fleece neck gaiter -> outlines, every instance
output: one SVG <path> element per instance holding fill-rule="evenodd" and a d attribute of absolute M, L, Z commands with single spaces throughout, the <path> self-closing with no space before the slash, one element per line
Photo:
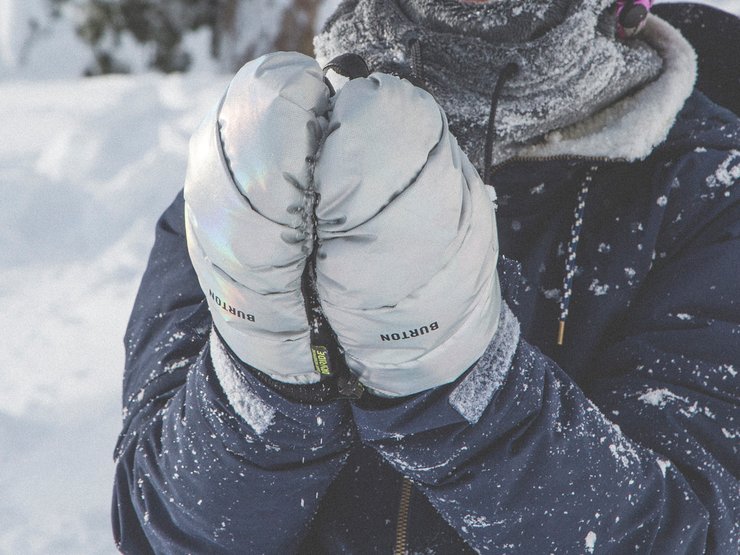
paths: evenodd
<path fill-rule="evenodd" d="M 513 156 L 520 147 L 530 144 L 548 132 L 579 122 L 656 78 L 661 72 L 662 60 L 655 50 L 639 39 L 624 41 L 615 37 L 616 22 L 608 0 L 491 0 L 487 2 L 463 2 L 456 0 L 345 0 L 313 42 L 320 63 L 347 52 L 361 54 L 373 71 L 382 71 L 416 79 L 431 93 L 446 112 L 450 127 L 473 164 L 483 173 L 485 139 L 491 104 L 491 94 L 504 68 L 513 62 L 519 70 L 503 84 L 496 108 L 492 163 L 499 163 Z"/>

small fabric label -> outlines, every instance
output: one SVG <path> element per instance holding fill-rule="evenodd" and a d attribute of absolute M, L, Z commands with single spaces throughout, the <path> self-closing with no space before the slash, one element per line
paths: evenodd
<path fill-rule="evenodd" d="M 327 376 L 332 375 L 332 373 L 329 361 L 329 356 L 327 348 L 323 346 L 313 346 L 311 347 L 314 370 L 321 375 L 325 375 Z"/>

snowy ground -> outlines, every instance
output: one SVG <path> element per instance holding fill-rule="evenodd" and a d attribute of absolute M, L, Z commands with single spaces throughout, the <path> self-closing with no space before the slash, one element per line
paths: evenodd
<path fill-rule="evenodd" d="M 114 553 L 109 522 L 113 449 L 119 425 L 119 395 L 123 358 L 122 335 L 151 242 L 155 220 L 181 186 L 184 174 L 187 141 L 199 119 L 223 91 L 228 77 L 204 71 L 182 76 L 142 75 L 76 79 L 89 59 L 69 27 L 50 28 L 35 48 L 29 50 L 25 27 L 13 22 L 38 13 L 39 0 L 0 0 L 0 207 L 0 443 L 0 555 L 89 555 Z M 740 0 L 725 0 L 723 7 L 740 14 Z"/>
<path fill-rule="evenodd" d="M 0 206 L 0 301 L 3 311 L 0 320 L 0 491 L 0 554 L 86 554 L 115 552 L 110 538 L 109 513 L 113 449 L 120 420 L 119 395 L 123 356 L 121 337 L 150 245 L 154 221 L 182 185 L 187 141 L 199 118 L 222 92 L 227 77 L 202 75 L 168 77 L 145 75 L 84 80 L 0 82 L 0 193 L 4 199 Z"/>

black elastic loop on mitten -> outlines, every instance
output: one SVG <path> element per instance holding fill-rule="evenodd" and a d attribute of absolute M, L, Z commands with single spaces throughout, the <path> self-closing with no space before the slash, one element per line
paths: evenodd
<path fill-rule="evenodd" d="M 336 94 L 336 92 L 334 88 L 329 79 L 328 79 L 325 75 L 323 79 L 325 84 L 329 90 L 329 94 L 331 98 L 332 97 Z"/>
<path fill-rule="evenodd" d="M 360 55 L 353 53 L 345 53 L 334 58 L 326 64 L 323 69 L 324 73 L 332 70 L 340 75 L 351 79 L 369 77 L 370 71 L 366 62 Z"/>
<path fill-rule="evenodd" d="M 311 348 L 314 370 L 324 379 L 334 376 L 338 373 L 337 365 L 332 356 L 335 346 L 335 342 L 320 305 L 315 283 L 315 268 L 316 250 L 314 250 L 307 260 L 302 277 L 301 286 L 309 328 Z"/>

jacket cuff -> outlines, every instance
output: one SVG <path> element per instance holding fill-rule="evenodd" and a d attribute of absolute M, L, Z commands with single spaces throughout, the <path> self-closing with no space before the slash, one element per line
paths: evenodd
<path fill-rule="evenodd" d="M 520 338 L 520 326 L 518 320 L 506 303 L 502 301 L 498 328 L 496 333 L 483 355 L 452 392 L 449 397 L 449 402 L 453 408 L 471 424 L 477 423 L 488 405 L 505 380 L 511 366 Z"/>

